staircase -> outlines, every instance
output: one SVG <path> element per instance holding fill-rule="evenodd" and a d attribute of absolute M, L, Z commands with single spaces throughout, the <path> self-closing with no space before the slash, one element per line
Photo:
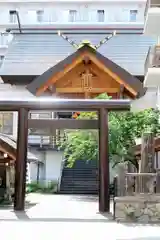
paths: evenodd
<path fill-rule="evenodd" d="M 60 188 L 60 193 L 65 194 L 98 194 L 98 177 L 97 172 L 98 174 L 98 169 L 97 162 L 95 161 L 89 161 L 77 160 L 74 164 L 72 168 L 68 168 L 67 165 L 67 161 L 65 162 L 64 167 L 62 171 L 62 174 Z"/>

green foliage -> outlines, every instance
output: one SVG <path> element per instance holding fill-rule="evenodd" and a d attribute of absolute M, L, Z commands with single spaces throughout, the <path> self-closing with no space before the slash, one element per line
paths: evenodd
<path fill-rule="evenodd" d="M 27 184 L 26 191 L 27 189 L 27 193 L 34 193 L 32 192 L 37 193 L 55 193 L 57 190 L 57 182 L 52 181 L 47 184 L 48 185 L 44 184 L 35 182 L 30 182 L 32 183 Z"/>
<path fill-rule="evenodd" d="M 160 130 L 159 115 L 160 117 L 159 111 L 152 109 L 147 109 L 147 110 L 134 113 L 135 112 L 109 112 L 109 141 L 110 159 L 115 166 L 118 162 L 125 161 L 129 161 L 133 163 L 137 168 L 137 162 L 134 156 L 133 151 L 133 147 L 135 143 L 136 138 L 140 138 L 144 132 L 148 131 L 152 132 L 157 136 Z M 74 162 L 79 159 L 84 160 L 98 160 L 98 131 L 94 130 L 88 130 L 90 131 L 82 130 L 77 130 L 75 131 L 70 131 L 67 133 L 68 137 L 67 141 L 61 146 L 64 150 L 65 156 L 68 160 L 70 168 Z M 97 112 L 82 112 L 78 118 L 81 119 L 97 119 Z M 111 99 L 105 93 L 96 97 L 99 99 Z"/>

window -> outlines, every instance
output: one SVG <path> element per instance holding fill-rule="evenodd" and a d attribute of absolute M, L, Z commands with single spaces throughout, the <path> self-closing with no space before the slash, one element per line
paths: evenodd
<path fill-rule="evenodd" d="M 13 113 L 5 112 L 1 112 L 0 115 L 0 132 L 4 133 L 5 134 L 12 135 L 13 133 Z"/>
<path fill-rule="evenodd" d="M 130 10 L 130 22 L 136 22 L 137 18 L 137 16 L 138 10 Z"/>
<path fill-rule="evenodd" d="M 52 117 L 52 112 L 31 112 L 30 114 L 30 118 L 33 119 L 51 119 Z"/>
<path fill-rule="evenodd" d="M 105 11 L 103 10 L 98 10 L 97 13 L 97 18 L 98 22 L 104 22 L 105 18 L 105 14 L 104 16 Z"/>
<path fill-rule="evenodd" d="M 43 22 L 44 18 L 43 20 L 44 12 L 43 10 L 38 10 L 37 12 L 36 10 L 37 18 L 37 22 Z"/>
<path fill-rule="evenodd" d="M 69 22 L 76 22 L 77 20 L 77 11 L 75 10 L 70 10 L 69 13 Z"/>
<path fill-rule="evenodd" d="M 17 17 L 15 13 L 14 14 L 15 10 L 10 10 L 9 13 L 9 22 L 12 23 L 17 23 Z"/>

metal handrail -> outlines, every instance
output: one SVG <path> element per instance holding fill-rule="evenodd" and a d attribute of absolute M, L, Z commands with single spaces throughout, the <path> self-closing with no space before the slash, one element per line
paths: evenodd
<path fill-rule="evenodd" d="M 116 214 L 115 215 L 116 207 L 115 197 L 117 197 L 118 193 L 118 176 L 115 176 L 114 179 L 113 184 L 114 188 L 113 199 L 113 218 L 115 221 L 115 217 L 117 216 L 115 216 Z"/>
<path fill-rule="evenodd" d="M 62 177 L 63 170 L 65 163 L 65 159 L 63 159 L 61 163 L 60 172 L 59 178 L 58 179 L 57 192 L 61 191 L 60 190 L 61 181 Z"/>
<path fill-rule="evenodd" d="M 41 148 L 42 147 L 45 145 L 49 145 L 53 147 L 53 148 L 58 146 L 59 143 L 64 143 L 62 142 L 66 141 L 66 135 L 61 136 L 55 135 L 57 136 L 51 136 L 35 135 L 29 135 L 29 144 L 39 144 Z"/>

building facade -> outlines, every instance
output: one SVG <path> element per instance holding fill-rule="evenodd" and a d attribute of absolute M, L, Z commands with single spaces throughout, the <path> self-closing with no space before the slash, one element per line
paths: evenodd
<path fill-rule="evenodd" d="M 160 47 L 159 43 L 160 35 L 160 2 L 159 0 L 155 1 L 149 0 L 151 1 L 147 1 L 145 12 L 144 31 L 144 35 L 149 36 L 156 39 L 154 45 L 150 46 L 146 59 L 145 65 L 145 69 L 144 86 L 150 89 L 151 88 L 156 88 L 157 90 L 157 108 L 160 109 Z M 156 138 L 156 154 L 158 161 L 158 169 L 160 166 L 159 162 L 160 156 L 159 141 L 159 137 L 157 140 Z"/>
<path fill-rule="evenodd" d="M 149 48 L 146 60 L 145 67 L 145 76 L 144 85 L 149 88 L 153 87 L 158 89 L 157 96 L 157 107 L 160 108 L 160 82 L 159 78 L 160 74 L 160 48 L 159 43 L 160 33 L 159 29 L 160 23 L 159 25 L 160 15 L 160 8 L 159 10 L 160 5 L 160 1 L 156 0 L 158 1 L 147 1 L 147 3 L 145 11 L 145 19 L 144 30 L 144 34 L 155 38 L 156 40 L 154 45 Z"/>
<path fill-rule="evenodd" d="M 27 88 L 33 84 L 35 79 L 40 76 L 47 70 L 61 62 L 77 50 L 73 47 L 73 42 L 79 45 L 84 40 L 88 40 L 90 44 L 95 46 L 116 30 L 117 34 L 99 46 L 98 53 L 115 63 L 136 79 L 142 85 L 144 77 L 144 67 L 145 61 L 149 47 L 155 43 L 155 37 L 142 36 L 144 21 L 144 15 L 146 4 L 146 0 L 124 1 L 93 1 L 46 1 L 42 0 L 36 1 L 0 1 L 0 27 L 1 31 L 0 52 L 1 65 L 0 70 L 1 81 L 0 86 L 0 92 L 1 96 L 8 96 L 14 93 L 18 98 L 29 97 L 33 97 L 32 88 Z M 52 180 L 58 180 L 60 175 L 63 156 L 62 152 L 57 151 L 55 136 L 42 129 L 30 129 L 29 136 L 29 148 L 43 163 L 41 166 L 41 179 L 49 181 Z M 79 87 L 80 79 L 85 70 L 81 68 L 76 85 L 69 83 L 68 87 L 64 83 L 72 77 L 68 75 L 55 84 L 47 85 L 50 92 L 50 96 L 56 96 L 54 91 L 56 88 L 56 94 L 65 94 L 69 97 L 68 89 L 72 89 L 72 99 L 75 93 L 76 98 L 82 97 Z M 157 106 L 157 95 L 158 89 L 155 85 L 147 89 L 147 91 L 140 99 L 134 100 L 133 109 L 140 110 L 145 108 Z M 17 113 L 8 113 L 6 114 L 1 114 L 2 122 L 1 131 L 16 138 L 17 134 Z M 102 81 L 101 86 L 101 92 L 108 88 L 113 99 L 123 95 L 123 97 L 139 98 L 138 94 L 133 97 L 134 89 L 128 92 L 127 85 L 116 85 L 111 87 Z M 28 116 L 33 119 L 51 119 L 59 116 L 53 112 L 33 112 Z M 37 171 L 37 165 L 32 163 L 30 178 L 34 181 Z M 72 43 L 72 45 L 62 37 L 57 34 L 59 29 Z M 125 89 L 125 93 L 119 96 L 117 90 Z M 96 74 L 92 74 L 95 80 L 99 73 L 97 68 Z M 58 117 L 65 117 L 67 113 L 63 113 Z M 112 74 L 109 79 L 115 80 Z M 46 92 L 41 90 L 43 97 Z M 94 91 L 97 86 L 91 87 Z M 46 90 L 46 88 L 45 82 L 43 86 Z M 37 96 L 37 91 L 33 93 Z M 38 89 L 42 89 L 40 85 Z"/>
<path fill-rule="evenodd" d="M 111 1 L 106 0 L 96 1 L 71 1 L 73 0 L 68 1 L 64 0 L 60 1 L 43 0 L 35 1 L 0 1 L 0 9 L 1 13 L 0 18 L 0 26 L 5 28 L 10 26 L 14 27 L 17 23 L 17 18 L 13 13 L 16 9 L 19 13 L 20 20 L 22 25 L 30 25 L 55 24 L 62 24 L 66 25 L 68 24 L 72 24 L 72 26 L 83 23 L 88 25 L 89 24 L 93 25 L 94 23 L 100 26 L 104 26 L 106 24 L 111 24 L 115 23 L 118 24 L 122 23 L 127 24 L 127 23 L 131 24 L 135 23 L 143 25 L 144 18 L 145 0 L 134 1 L 126 0 L 121 1 L 117 0 Z"/>

